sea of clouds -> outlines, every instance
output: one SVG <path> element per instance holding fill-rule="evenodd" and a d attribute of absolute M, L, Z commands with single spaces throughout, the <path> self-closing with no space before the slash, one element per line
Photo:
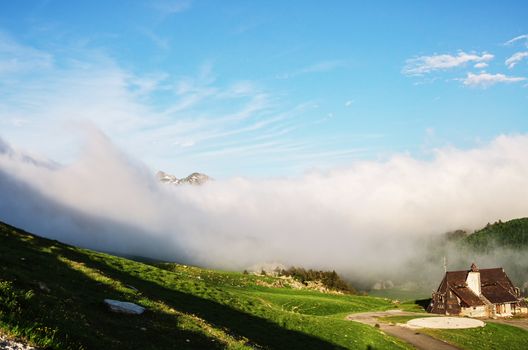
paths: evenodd
<path fill-rule="evenodd" d="M 499 136 L 490 143 L 468 150 L 447 147 L 437 150 L 429 160 L 416 159 L 408 155 L 396 155 L 385 161 L 361 161 L 353 163 L 347 168 L 309 173 L 297 178 L 250 179 L 241 177 L 211 181 L 202 186 L 173 186 L 161 183 L 154 177 L 155 171 L 119 149 L 99 130 L 87 126 L 84 131 L 86 143 L 78 158 L 69 164 L 62 164 L 42 158 L 34 149 L 30 155 L 0 140 L 0 220 L 38 234 L 68 243 L 120 254 L 146 257 L 211 267 L 239 270 L 262 263 L 274 263 L 335 270 L 349 276 L 383 278 L 410 268 L 432 271 L 436 279 L 443 273 L 442 262 L 430 258 L 428 248 L 440 234 L 457 229 L 476 230 L 491 222 L 528 216 L 528 135 Z M 476 256 L 464 257 L 453 250 L 451 260 L 465 269 Z M 506 255 L 487 256 L 480 260 L 489 265 L 503 263 Z"/>

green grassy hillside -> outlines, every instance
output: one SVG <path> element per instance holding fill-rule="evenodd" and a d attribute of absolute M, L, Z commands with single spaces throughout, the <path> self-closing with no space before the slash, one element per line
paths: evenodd
<path fill-rule="evenodd" d="M 264 349 L 407 349 L 407 345 L 383 334 L 372 327 L 343 320 L 347 313 L 388 309 L 396 307 L 390 300 L 364 296 L 324 294 L 314 291 L 272 287 L 281 283 L 278 278 L 208 270 L 173 264 L 150 265 L 118 257 L 66 245 L 32 235 L 0 222 L 0 329 L 13 336 L 21 337 L 41 347 L 52 349 L 214 349 L 218 348 L 239 349 L 253 348 Z M 122 315 L 109 312 L 103 304 L 105 298 L 134 302 L 148 308 L 147 312 L 138 316 Z"/>
<path fill-rule="evenodd" d="M 528 248 L 528 218 L 522 218 L 520 219 L 516 219 L 505 222 L 500 221 L 493 224 L 489 224 L 484 228 L 464 238 L 462 242 L 474 248 L 487 250 L 496 247 L 504 247 L 516 249 L 524 249 Z"/>

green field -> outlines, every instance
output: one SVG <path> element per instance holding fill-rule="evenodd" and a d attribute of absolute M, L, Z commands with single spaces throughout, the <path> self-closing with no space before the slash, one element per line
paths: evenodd
<path fill-rule="evenodd" d="M 431 291 L 413 290 L 408 290 L 400 289 L 395 287 L 395 288 L 379 290 L 373 290 L 369 291 L 368 295 L 379 297 L 405 301 L 410 300 L 422 299 L 426 299 L 431 298 Z"/>
<path fill-rule="evenodd" d="M 304 289 L 295 289 L 284 278 L 211 270 L 170 263 L 144 263 L 75 247 L 39 237 L 0 223 L 0 330 L 12 337 L 18 337 L 42 348 L 53 349 L 323 349 L 410 349 L 411 346 L 384 334 L 376 328 L 343 319 L 350 313 L 393 309 L 397 308 L 410 311 L 424 311 L 413 301 L 399 303 L 387 298 L 346 294 L 333 294 Z M 489 324 L 484 329 L 439 331 L 426 329 L 422 331 L 467 349 L 500 349 L 506 344 L 513 349 L 525 349 L 524 344 L 528 344 L 528 332 L 505 325 Z M 134 316 L 111 313 L 102 302 L 106 298 L 133 302 L 148 308 L 144 315 Z M 379 322 L 404 322 L 412 316 L 386 317 Z"/>
<path fill-rule="evenodd" d="M 420 330 L 422 332 L 456 345 L 463 349 L 474 350 L 493 350 L 498 349 L 525 350 L 528 346 L 528 332 L 522 329 L 508 325 L 492 323 L 488 322 L 485 327 L 462 330 L 438 330 L 432 329 Z"/>
<path fill-rule="evenodd" d="M 364 296 L 324 294 L 316 291 L 266 287 L 276 280 L 272 277 L 248 275 L 240 273 L 214 271 L 172 264 L 155 266 L 74 247 L 34 236 L 4 224 L 0 224 L 0 327 L 11 335 L 24 338 L 34 344 L 52 349 L 211 349 L 218 348 L 241 349 L 247 348 L 280 349 L 407 349 L 407 345 L 368 326 L 343 320 L 347 313 L 394 308 L 394 304 L 387 299 Z M 149 309 L 141 316 L 130 316 L 110 313 L 102 303 L 105 298 L 132 301 Z"/>

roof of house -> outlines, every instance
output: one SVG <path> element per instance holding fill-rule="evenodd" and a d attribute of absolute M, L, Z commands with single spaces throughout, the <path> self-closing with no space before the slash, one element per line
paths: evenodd
<path fill-rule="evenodd" d="M 492 303 L 499 303 L 516 302 L 518 299 L 511 293 L 506 289 L 497 283 L 496 285 L 482 286 L 482 294 Z"/>
<path fill-rule="evenodd" d="M 469 306 L 477 306 L 484 305 L 484 301 L 467 286 L 466 280 L 469 272 L 480 272 L 481 290 L 483 296 L 492 303 L 498 303 L 517 302 L 518 300 L 515 295 L 510 292 L 515 288 L 502 268 L 478 269 L 473 263 L 471 270 L 453 271 L 446 272 L 446 277 L 447 287 L 465 303 Z"/>
<path fill-rule="evenodd" d="M 478 306 L 485 305 L 481 298 L 471 291 L 469 288 L 465 287 L 452 287 L 450 288 L 456 296 L 460 298 L 463 302 L 469 306 Z"/>

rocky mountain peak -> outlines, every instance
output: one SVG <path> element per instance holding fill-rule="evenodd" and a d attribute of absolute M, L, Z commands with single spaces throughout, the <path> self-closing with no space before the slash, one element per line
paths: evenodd
<path fill-rule="evenodd" d="M 186 184 L 197 185 L 201 185 L 212 179 L 205 174 L 201 173 L 195 172 L 184 178 L 177 178 L 176 176 L 166 173 L 162 171 L 158 171 L 156 175 L 161 182 L 170 184 L 179 185 Z"/>

